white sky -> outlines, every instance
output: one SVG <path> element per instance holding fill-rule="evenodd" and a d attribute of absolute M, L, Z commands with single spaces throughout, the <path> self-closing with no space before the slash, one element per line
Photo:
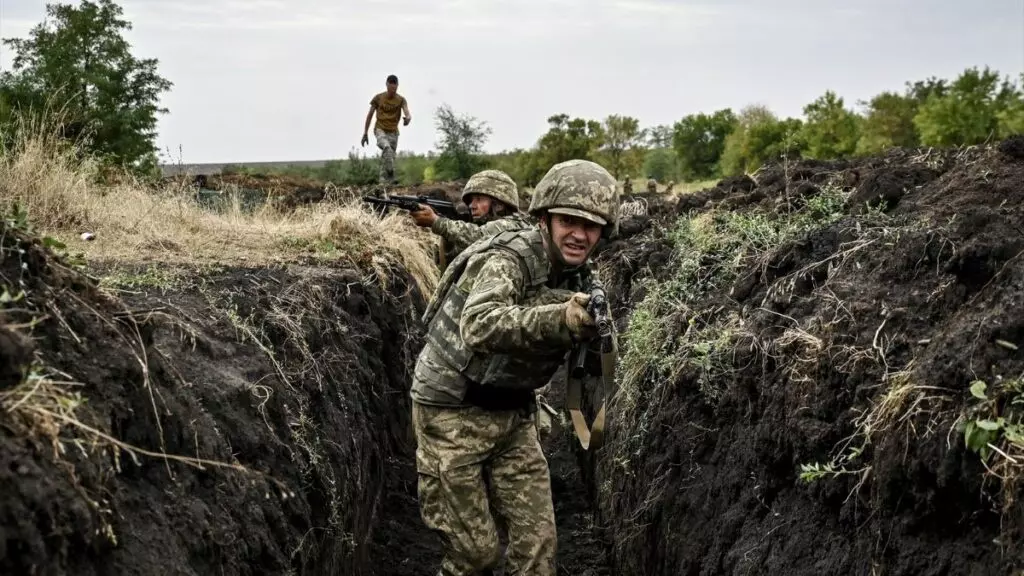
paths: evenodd
<path fill-rule="evenodd" d="M 170 161 L 187 163 L 308 160 L 345 157 L 359 142 L 370 97 L 383 89 L 386 75 L 396 73 L 414 119 L 402 132 L 399 149 L 425 152 L 437 141 L 432 111 L 443 102 L 489 123 L 493 131 L 487 147 L 491 151 L 532 146 L 546 129 L 546 117 L 559 113 L 598 119 L 612 113 L 636 116 L 644 126 L 673 122 L 690 113 L 762 102 L 781 115 L 800 116 L 802 106 L 832 88 L 852 105 L 883 90 L 902 90 L 904 82 L 935 76 L 951 79 L 969 66 L 989 66 L 1016 79 L 1024 70 L 1024 0 L 759 0 L 358 0 L 123 0 L 121 5 L 135 29 L 129 35 L 136 56 L 159 58 L 161 74 L 175 84 L 162 103 L 171 111 L 161 119 L 159 145 Z M 44 0 L 1 0 L 0 36 L 23 36 L 44 17 Z M 0 63 L 7 70 L 11 56 L 5 47 Z M 372 140 L 365 153 L 376 155 Z"/>

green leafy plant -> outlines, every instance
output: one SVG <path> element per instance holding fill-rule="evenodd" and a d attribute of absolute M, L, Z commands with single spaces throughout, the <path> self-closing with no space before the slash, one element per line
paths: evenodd
<path fill-rule="evenodd" d="M 1000 380 L 993 388 L 990 395 L 989 387 L 986 382 L 979 380 L 972 382 L 969 393 L 978 401 L 969 407 L 961 428 L 966 447 L 979 455 L 983 462 L 990 465 L 995 454 L 999 454 L 1005 462 L 1015 468 L 1024 467 L 1024 379 Z"/>

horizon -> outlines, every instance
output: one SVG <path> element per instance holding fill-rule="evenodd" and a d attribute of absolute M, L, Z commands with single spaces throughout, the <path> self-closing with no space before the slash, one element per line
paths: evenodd
<path fill-rule="evenodd" d="M 383 90 L 386 75 L 398 75 L 400 93 L 408 98 L 413 122 L 400 130 L 399 151 L 423 154 L 435 149 L 434 109 L 442 103 L 487 123 L 493 131 L 484 148 L 489 155 L 533 146 L 547 129 L 547 117 L 561 113 L 600 121 L 610 113 L 637 117 L 642 127 L 674 123 L 688 114 L 763 104 L 782 117 L 803 117 L 802 107 L 830 89 L 858 112 L 859 103 L 883 91 L 902 92 L 906 83 L 933 77 L 952 79 L 968 68 L 986 66 L 1016 81 L 1024 71 L 1024 4 L 1017 0 L 992 0 L 983 9 L 913 0 L 868 0 L 853 9 L 833 1 L 804 6 L 794 0 L 783 0 L 770 7 L 744 0 L 711 3 L 663 0 L 605 0 L 583 4 L 582 0 L 529 1 L 514 8 L 491 2 L 383 0 L 368 4 L 336 4 L 318 0 L 281 1 L 187 0 L 172 5 L 131 0 L 119 3 L 134 29 L 126 33 L 136 57 L 159 59 L 159 73 L 175 84 L 160 100 L 170 113 L 160 117 L 157 142 L 162 165 L 234 164 L 316 162 L 345 159 L 351 149 L 373 158 L 380 153 L 373 143 L 358 146 L 370 97 Z M 4 0 L 0 37 L 23 37 L 44 18 L 43 0 Z M 0 65 L 9 70 L 11 50 L 3 49 Z M 378 30 L 381 21 L 390 18 L 391 32 Z"/>

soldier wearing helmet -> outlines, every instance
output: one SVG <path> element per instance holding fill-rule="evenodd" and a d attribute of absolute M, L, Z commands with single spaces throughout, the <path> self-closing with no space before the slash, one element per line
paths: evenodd
<path fill-rule="evenodd" d="M 554 576 L 556 539 L 549 470 L 539 442 L 534 417 L 537 409 L 534 391 L 548 383 L 575 344 L 590 341 L 597 335 L 585 291 L 593 274 L 590 258 L 601 241 L 617 232 L 619 200 L 617 183 L 608 171 L 591 161 L 574 160 L 554 165 L 537 185 L 529 210 L 539 221 L 527 228 L 501 232 L 475 242 L 459 254 L 446 269 L 424 315 L 427 337 L 414 371 L 412 395 L 421 516 L 428 527 L 442 535 L 444 554 L 440 574 L 487 574 L 497 566 L 501 553 L 493 510 L 508 532 L 507 572 Z"/>
<path fill-rule="evenodd" d="M 445 255 L 445 261 L 449 262 L 463 250 L 478 239 L 503 231 L 525 228 L 532 224 L 519 210 L 519 199 L 517 186 L 511 177 L 499 170 L 484 170 L 472 176 L 467 182 L 462 193 L 462 200 L 470 209 L 475 222 L 467 222 L 449 219 L 439 215 L 429 206 L 421 204 L 421 209 L 411 213 L 415 223 L 422 227 L 428 227 L 444 240 L 442 249 Z"/>

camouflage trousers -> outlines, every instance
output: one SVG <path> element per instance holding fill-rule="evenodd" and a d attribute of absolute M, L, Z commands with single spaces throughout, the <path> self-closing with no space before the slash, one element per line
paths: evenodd
<path fill-rule="evenodd" d="M 398 133 L 386 132 L 377 128 L 374 132 L 378 148 L 382 150 L 379 174 L 379 183 L 387 183 L 394 179 L 394 164 L 398 143 Z"/>
<path fill-rule="evenodd" d="M 505 574 L 521 576 L 555 576 L 556 532 L 548 465 L 540 446 L 535 415 L 517 411 L 487 411 L 474 407 L 451 409 L 413 403 L 412 415 L 417 441 L 418 488 L 422 520 L 442 538 L 444 556 L 439 574 L 443 576 L 488 575 L 501 560 L 498 521 L 507 532 L 508 544 Z"/>

